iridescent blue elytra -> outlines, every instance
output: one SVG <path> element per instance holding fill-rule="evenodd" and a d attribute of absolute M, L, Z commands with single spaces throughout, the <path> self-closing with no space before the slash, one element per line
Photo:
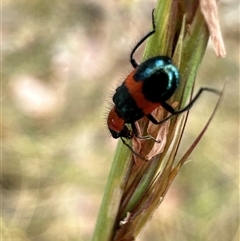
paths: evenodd
<path fill-rule="evenodd" d="M 159 103 L 164 102 L 172 96 L 179 84 L 179 78 L 180 80 L 179 72 L 176 66 L 172 62 L 170 58 L 165 56 L 158 56 L 149 59 L 144 62 L 137 67 L 136 72 L 133 78 L 136 82 L 141 81 L 143 82 L 142 92 L 147 100 L 154 102 L 158 102 Z"/>

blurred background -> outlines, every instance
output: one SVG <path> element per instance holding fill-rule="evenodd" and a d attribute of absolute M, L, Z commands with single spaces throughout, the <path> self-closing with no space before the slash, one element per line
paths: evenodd
<path fill-rule="evenodd" d="M 157 2 L 153 0 L 115 1 L 80 0 L 58 1 L 35 0 L 31 1 L 23 0 L 17 1 L 10 0 L 2 2 L 3 65 L 2 80 L 2 138 L 3 142 L 1 190 L 2 198 L 2 240 L 35 240 L 78 240 L 85 241 L 91 238 L 114 153 L 116 141 L 111 138 L 107 131 L 105 118 L 113 90 L 131 70 L 129 54 L 134 44 L 151 28 L 151 12 Z M 219 109 L 207 132 L 191 156 L 189 163 L 183 167 L 170 189 L 164 201 L 137 240 L 200 240 L 218 240 L 222 241 L 239 240 L 239 66 L 239 0 L 220 0 L 219 5 L 219 15 L 227 52 L 226 59 L 216 57 L 210 42 L 196 81 L 196 90 L 201 86 L 209 86 L 220 89 L 227 80 L 225 92 Z M 216 96 L 205 92 L 191 111 L 187 129 L 180 150 L 179 158 L 188 148 L 208 119 L 217 100 Z M 139 61 L 142 53 L 141 49 L 136 55 Z"/>

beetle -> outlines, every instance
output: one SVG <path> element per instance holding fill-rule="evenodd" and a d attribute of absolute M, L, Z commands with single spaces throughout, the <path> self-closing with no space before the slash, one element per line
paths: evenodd
<path fill-rule="evenodd" d="M 137 121 L 145 116 L 153 123 L 157 125 L 162 123 L 168 120 L 175 115 L 180 114 L 190 109 L 203 91 L 214 92 L 212 93 L 220 94 L 220 92 L 212 88 L 204 87 L 200 88 L 194 98 L 182 109 L 176 110 L 166 102 L 174 93 L 179 85 L 180 79 L 180 74 L 178 68 L 173 63 L 171 59 L 167 56 L 157 56 L 150 58 L 139 64 L 136 61 L 133 56 L 140 45 L 148 38 L 155 33 L 154 9 L 152 12 L 152 22 L 153 30 L 144 36 L 135 46 L 131 52 L 130 57 L 130 62 L 133 67 L 133 69 L 119 87 L 117 87 L 112 99 L 114 104 L 108 115 L 107 122 L 108 128 L 113 138 L 121 138 L 124 144 L 126 145 L 136 154 L 124 140 L 123 138 L 132 139 L 135 134 L 136 138 L 147 140 L 145 139 L 151 139 L 156 142 L 159 142 L 155 138 L 149 135 L 143 136 L 139 136 L 135 123 Z M 151 112 L 161 105 L 166 110 L 172 114 L 159 121 L 152 116 Z M 125 124 L 131 124 L 131 131 Z"/>

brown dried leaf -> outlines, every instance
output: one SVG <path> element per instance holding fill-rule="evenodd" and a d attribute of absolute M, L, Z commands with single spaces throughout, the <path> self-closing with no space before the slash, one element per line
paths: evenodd
<path fill-rule="evenodd" d="M 168 129 L 169 131 L 170 119 L 162 124 L 160 128 L 158 127 L 154 124 L 150 122 L 148 128 L 147 127 L 147 131 L 151 136 L 152 134 L 150 133 L 154 133 L 155 129 L 158 128 L 159 128 L 157 133 L 156 140 L 160 140 L 161 141 L 160 143 L 156 142 L 155 142 L 152 148 L 148 154 L 146 155 L 146 159 L 149 160 L 153 158 L 155 156 L 163 152 L 167 139 Z M 155 109 L 152 113 L 152 115 L 157 117 L 157 119 L 162 119 L 164 118 L 163 114 L 164 112 L 162 107 Z M 173 109 L 174 107 L 175 109 L 178 104 L 178 102 L 174 102 L 172 105 Z M 170 112 L 167 116 L 171 115 Z"/>
<path fill-rule="evenodd" d="M 217 4 L 216 0 L 200 0 L 200 5 L 201 11 L 203 15 L 209 30 L 210 34 L 213 44 L 214 49 L 217 56 L 218 57 L 225 57 L 226 53 L 221 31 L 219 22 L 218 13 Z"/>

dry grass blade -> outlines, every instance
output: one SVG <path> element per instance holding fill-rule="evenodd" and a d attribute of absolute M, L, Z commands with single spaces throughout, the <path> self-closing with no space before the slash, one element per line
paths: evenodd
<path fill-rule="evenodd" d="M 208 1 L 210 0 L 200 0 L 200 3 L 201 11 L 203 15 L 208 26 L 208 28 L 210 32 L 210 34 L 216 54 L 219 57 L 225 57 L 226 53 L 226 52 L 222 36 L 220 27 L 218 15 L 217 2 L 214 0 Z"/>
<path fill-rule="evenodd" d="M 201 139 L 206 131 L 208 127 L 213 119 L 214 115 L 215 115 L 217 110 L 219 107 L 223 94 L 225 88 L 225 84 L 220 95 L 220 96 L 210 117 L 206 124 L 196 139 L 189 148 L 180 160 L 176 166 L 173 170 L 173 174 L 175 174 L 176 175 L 178 171 L 179 171 L 181 166 L 187 161 L 187 159 L 190 155 Z"/>

